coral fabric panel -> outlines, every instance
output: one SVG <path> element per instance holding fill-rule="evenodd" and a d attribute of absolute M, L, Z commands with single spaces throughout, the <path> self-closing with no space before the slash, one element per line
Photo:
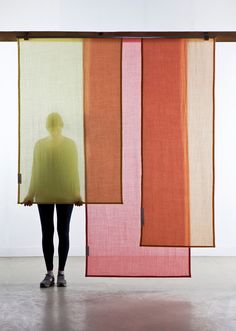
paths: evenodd
<path fill-rule="evenodd" d="M 143 39 L 142 96 L 143 100 L 142 119 L 142 203 L 144 222 L 142 228 L 141 245 L 176 246 L 190 246 L 189 193 L 187 134 L 186 74 L 186 44 L 184 39 Z"/>
<path fill-rule="evenodd" d="M 214 64 L 215 41 L 211 39 L 207 41 L 198 39 L 190 39 L 162 40 L 143 40 L 143 98 L 142 143 L 142 196 L 143 222 L 140 244 L 144 246 L 169 246 L 214 247 L 215 243 L 214 236 Z"/>
<path fill-rule="evenodd" d="M 122 203 L 122 139 L 122 131 L 121 77 L 121 39 L 84 39 L 84 121 L 85 143 L 85 181 L 86 201 L 89 203 Z"/>
<path fill-rule="evenodd" d="M 123 161 L 123 205 L 113 204 L 96 205 L 90 204 L 86 206 L 86 243 L 88 250 L 86 261 L 86 276 L 147 277 L 190 277 L 190 248 L 165 248 L 139 247 L 141 224 L 141 114 L 141 39 L 123 39 L 122 56 L 122 90 L 123 128 L 122 132 L 123 136 L 123 151 L 122 155 Z"/>

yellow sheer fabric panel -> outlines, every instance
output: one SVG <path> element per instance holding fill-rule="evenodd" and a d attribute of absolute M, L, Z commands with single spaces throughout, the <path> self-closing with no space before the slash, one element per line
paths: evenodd
<path fill-rule="evenodd" d="M 19 179 L 18 202 L 22 203 L 25 199 L 31 199 L 36 203 L 72 203 L 80 199 L 84 200 L 85 195 L 84 160 L 83 100 L 83 43 L 81 39 L 35 39 L 26 41 L 19 39 L 19 54 L 20 82 L 19 105 L 20 109 L 19 116 Z"/>

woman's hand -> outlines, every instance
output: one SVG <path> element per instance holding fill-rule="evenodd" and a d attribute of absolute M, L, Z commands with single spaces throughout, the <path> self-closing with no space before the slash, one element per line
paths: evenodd
<path fill-rule="evenodd" d="M 24 206 L 32 206 L 33 202 L 33 198 L 29 196 L 26 196 L 23 202 L 24 204 Z"/>

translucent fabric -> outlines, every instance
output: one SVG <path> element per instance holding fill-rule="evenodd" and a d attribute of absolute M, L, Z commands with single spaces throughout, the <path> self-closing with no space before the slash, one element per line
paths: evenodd
<path fill-rule="evenodd" d="M 148 39 L 143 41 L 143 73 L 142 94 L 143 98 L 142 121 L 142 200 L 143 222 L 141 234 L 141 246 L 171 246 L 214 247 L 214 241 L 214 40 L 182 39 Z"/>
<path fill-rule="evenodd" d="M 122 150 L 121 131 L 122 127 L 121 94 L 121 39 L 84 39 L 84 79 L 85 83 L 84 94 L 84 107 L 85 114 L 84 125 L 86 141 L 85 147 L 86 163 L 86 201 L 105 203 L 122 203 L 122 156 L 121 158 Z"/>
<path fill-rule="evenodd" d="M 190 221 L 190 242 L 191 246 L 215 246 L 214 213 L 214 117 L 214 104 L 215 44 L 214 40 L 207 41 L 199 40 L 188 40 L 187 45 L 187 55 L 188 63 L 187 72 L 187 85 L 188 101 L 187 105 L 188 113 L 188 148 L 189 170 Z"/>
<path fill-rule="evenodd" d="M 120 42 L 109 41 L 100 45 L 94 41 L 88 40 L 84 46 L 83 39 L 41 39 L 19 40 L 19 129 L 18 202 L 22 203 L 26 200 L 31 200 L 35 203 L 72 203 L 79 200 L 89 203 L 122 203 L 121 172 L 121 131 L 120 84 L 121 77 L 120 68 L 120 59 L 121 53 Z M 104 106 L 108 100 L 111 107 Z"/>
<path fill-rule="evenodd" d="M 122 110 L 123 128 L 122 132 L 123 136 L 123 205 L 93 205 L 91 204 L 86 206 L 86 237 L 87 243 L 86 276 L 95 276 L 160 277 L 190 277 L 190 248 L 159 248 L 139 247 L 141 224 L 141 110 L 141 39 L 123 39 L 122 63 Z"/>

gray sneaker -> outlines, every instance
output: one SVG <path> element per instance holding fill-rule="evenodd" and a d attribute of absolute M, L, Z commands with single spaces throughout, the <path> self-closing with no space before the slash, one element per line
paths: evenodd
<path fill-rule="evenodd" d="M 55 283 L 54 276 L 50 275 L 51 274 L 46 273 L 46 275 L 44 279 L 40 284 L 40 287 L 43 288 L 47 288 L 55 285 Z"/>
<path fill-rule="evenodd" d="M 65 279 L 64 274 L 62 274 L 58 273 L 57 278 L 57 286 L 60 287 L 66 287 L 67 285 L 67 283 Z"/>

